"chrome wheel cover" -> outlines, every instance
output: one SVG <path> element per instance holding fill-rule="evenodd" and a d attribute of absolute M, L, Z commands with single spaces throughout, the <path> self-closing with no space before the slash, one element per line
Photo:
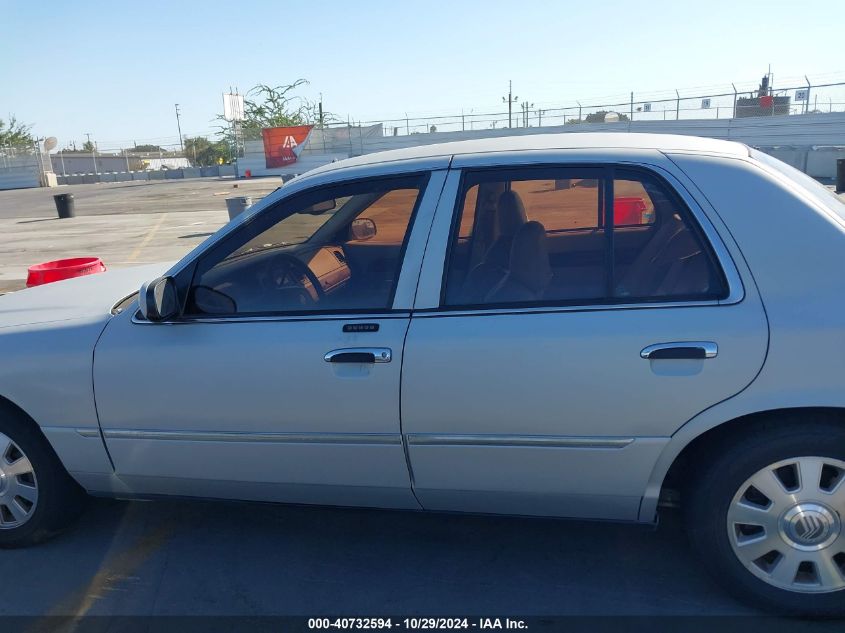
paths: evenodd
<path fill-rule="evenodd" d="M 0 530 L 18 528 L 29 520 L 37 507 L 38 499 L 38 485 L 34 470 L 30 461 L 17 444 L 4 434 L 0 432 Z"/>
<path fill-rule="evenodd" d="M 828 457 L 806 456 L 781 461 L 760 470 L 742 484 L 731 502 L 727 515 L 728 536 L 733 550 L 740 562 L 757 577 L 778 588 L 801 593 L 828 593 L 845 589 L 845 462 Z"/>

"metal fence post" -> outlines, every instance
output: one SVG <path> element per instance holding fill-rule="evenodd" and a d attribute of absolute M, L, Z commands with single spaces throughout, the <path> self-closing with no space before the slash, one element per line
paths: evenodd
<path fill-rule="evenodd" d="M 679 120 L 679 115 L 680 97 L 679 92 L 677 89 L 675 90 L 677 99 L 676 100 L 676 120 Z"/>
<path fill-rule="evenodd" d="M 804 105 L 804 112 L 806 115 L 809 111 L 810 95 L 812 87 L 810 82 L 807 76 L 805 74 L 805 80 L 807 83 L 808 88 Z"/>
<path fill-rule="evenodd" d="M 736 118 L 737 116 L 737 103 L 738 93 L 735 85 L 732 83 L 732 87 L 734 92 L 733 105 L 733 114 L 732 118 Z"/>

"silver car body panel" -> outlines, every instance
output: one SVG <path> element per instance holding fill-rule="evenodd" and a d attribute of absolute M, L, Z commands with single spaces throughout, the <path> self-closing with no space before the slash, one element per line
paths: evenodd
<path fill-rule="evenodd" d="M 0 298 L 0 395 L 24 411 L 36 421 L 70 473 L 79 479 L 87 474 L 108 476 L 113 470 L 100 435 L 91 378 L 93 349 L 103 329 L 111 316 L 110 311 L 117 301 L 137 290 L 141 283 L 167 270 L 167 263 L 130 268 L 82 277 L 7 294 Z"/>

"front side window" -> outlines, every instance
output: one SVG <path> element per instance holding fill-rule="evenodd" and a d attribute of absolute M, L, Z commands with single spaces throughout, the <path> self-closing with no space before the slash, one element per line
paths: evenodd
<path fill-rule="evenodd" d="M 711 251 L 680 198 L 666 184 L 647 173 L 613 168 L 532 168 L 513 170 L 487 170 L 465 174 L 447 264 L 443 301 L 446 306 L 497 306 L 513 304 L 563 304 L 712 299 L 724 296 L 726 283 Z M 611 207 L 606 201 L 613 199 L 611 223 Z"/>
<path fill-rule="evenodd" d="M 199 261 L 186 304 L 186 313 L 191 316 L 326 312 L 341 311 L 382 311 L 390 308 L 415 210 L 421 197 L 426 178 L 414 176 L 354 183 L 326 188 L 298 195 L 259 215 Z"/>

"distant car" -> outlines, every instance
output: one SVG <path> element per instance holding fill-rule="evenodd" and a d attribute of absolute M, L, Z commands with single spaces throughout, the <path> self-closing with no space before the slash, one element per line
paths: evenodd
<path fill-rule="evenodd" d="M 669 135 L 565 134 L 512 137 L 436 145 L 358 157 L 316 169 L 272 193 L 174 265 L 111 272 L 17 292 L 0 298 L 0 440 L 0 544 L 15 546 L 33 544 L 64 526 L 80 507 L 80 492 L 125 498 L 164 495 L 391 508 L 655 522 L 662 503 L 682 505 L 693 549 L 728 590 L 773 610 L 810 614 L 842 614 L 845 609 L 845 207 L 817 182 L 766 155 L 736 143 Z"/>

